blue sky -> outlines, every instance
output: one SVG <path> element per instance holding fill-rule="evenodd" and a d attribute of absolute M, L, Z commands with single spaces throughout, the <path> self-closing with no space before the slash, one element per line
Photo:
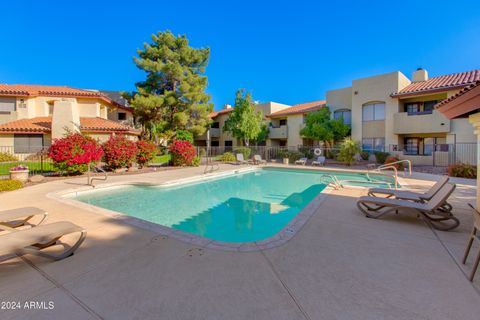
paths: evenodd
<path fill-rule="evenodd" d="M 0 20 L 1 49 L 0 54 L 0 83 L 22 83 L 62 85 L 84 88 L 130 91 L 134 89 L 134 84 L 145 76 L 132 62 L 132 57 L 153 32 L 170 29 L 174 34 L 186 34 L 194 47 L 211 47 L 211 57 L 207 72 L 209 79 L 208 89 L 217 110 L 225 103 L 232 103 L 237 87 L 251 90 L 255 100 L 295 104 L 324 98 L 326 90 L 348 86 L 352 79 L 396 70 L 400 70 L 408 76 L 418 67 L 426 68 L 432 76 L 476 69 L 480 69 L 480 1 L 403 1 L 399 2 L 381 1 L 193 1 L 178 1 L 12 1 L 2 4 L 4 14 Z"/>

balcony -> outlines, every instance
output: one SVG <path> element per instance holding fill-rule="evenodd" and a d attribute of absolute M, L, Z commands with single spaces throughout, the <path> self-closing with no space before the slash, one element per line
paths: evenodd
<path fill-rule="evenodd" d="M 220 129 L 221 128 L 210 128 L 210 138 L 219 138 L 221 134 Z"/>
<path fill-rule="evenodd" d="M 219 128 L 211 128 L 209 129 L 210 133 L 210 139 L 215 138 L 219 138 L 221 133 Z M 207 140 L 207 131 L 201 135 L 196 137 L 196 140 Z"/>
<path fill-rule="evenodd" d="M 393 130 L 394 134 L 409 134 L 432 133 L 448 133 L 450 130 L 450 121 L 442 114 L 436 110 L 432 110 L 434 111 L 430 113 L 421 112 L 423 113 L 411 113 L 403 112 L 394 114 L 393 121 Z"/>
<path fill-rule="evenodd" d="M 269 130 L 269 138 L 272 139 L 284 139 L 288 138 L 288 129 L 287 125 L 282 125 L 278 127 L 270 127 Z"/>

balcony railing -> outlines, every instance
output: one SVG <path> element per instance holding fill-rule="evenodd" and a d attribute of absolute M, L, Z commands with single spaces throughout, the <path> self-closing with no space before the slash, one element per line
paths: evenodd
<path fill-rule="evenodd" d="M 407 134 L 430 133 L 446 133 L 450 131 L 450 120 L 448 119 L 442 114 L 436 110 L 432 112 L 413 113 L 403 112 L 394 114 L 393 123 L 393 128 L 394 134 Z"/>
<path fill-rule="evenodd" d="M 272 139 L 284 139 L 288 138 L 288 126 L 286 125 L 280 125 L 282 126 L 274 127 L 270 127 L 269 130 L 269 138 Z"/>

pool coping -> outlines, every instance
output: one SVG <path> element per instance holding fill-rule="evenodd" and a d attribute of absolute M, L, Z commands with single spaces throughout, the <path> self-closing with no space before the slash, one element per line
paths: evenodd
<path fill-rule="evenodd" d="M 210 239 L 154 223 L 119 212 L 99 207 L 72 199 L 75 195 L 93 192 L 104 189 L 120 188 L 132 185 L 143 186 L 165 186 L 165 187 L 197 182 L 213 179 L 220 177 L 260 170 L 264 167 L 281 168 L 277 166 L 264 166 L 260 167 L 248 167 L 178 179 L 170 180 L 161 183 L 141 182 L 136 181 L 107 183 L 95 187 L 89 186 L 77 187 L 48 193 L 47 197 L 68 205 L 71 205 L 92 212 L 99 213 L 110 218 L 118 220 L 130 225 L 154 232 L 162 236 L 168 237 L 201 247 L 216 250 L 240 252 L 248 252 L 265 250 L 280 246 L 291 240 L 302 228 L 306 223 L 315 213 L 319 209 L 321 204 L 334 189 L 329 184 L 313 199 L 293 218 L 278 232 L 273 236 L 263 240 L 252 242 L 227 242 Z M 301 170 L 312 170 L 312 168 L 303 168 L 295 167 Z M 358 186 L 347 186 L 353 188 L 365 188 Z M 348 171 L 352 172 L 365 173 L 361 171 Z M 323 171 L 317 169 L 313 170 Z"/>

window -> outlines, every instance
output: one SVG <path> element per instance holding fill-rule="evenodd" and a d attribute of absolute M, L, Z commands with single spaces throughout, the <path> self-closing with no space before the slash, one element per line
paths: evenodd
<path fill-rule="evenodd" d="M 217 140 L 212 140 L 210 143 L 212 147 L 219 147 L 219 141 Z"/>
<path fill-rule="evenodd" d="M 385 145 L 385 139 L 383 138 L 366 138 L 362 139 L 362 149 L 368 151 L 372 152 L 373 151 L 384 151 Z"/>
<path fill-rule="evenodd" d="M 16 110 L 16 99 L 14 98 L 0 98 L 0 113 L 8 113 L 12 112 Z"/>
<path fill-rule="evenodd" d="M 124 112 L 118 112 L 117 117 L 118 115 L 118 120 L 120 121 L 127 120 L 127 114 Z"/>
<path fill-rule="evenodd" d="M 280 120 L 279 121 L 279 125 L 282 126 L 287 125 L 287 120 L 286 119 L 282 119 Z"/>
<path fill-rule="evenodd" d="M 407 113 L 416 113 L 420 111 L 420 107 L 418 103 L 406 103 L 405 105 L 405 109 Z"/>
<path fill-rule="evenodd" d="M 219 128 L 220 126 L 219 122 L 214 122 L 211 124 L 211 128 Z"/>
<path fill-rule="evenodd" d="M 29 135 L 15 134 L 14 137 L 14 152 L 17 153 L 35 153 L 41 151 L 43 148 L 43 135 Z"/>
<path fill-rule="evenodd" d="M 383 103 L 371 103 L 369 104 L 365 104 L 362 109 L 363 121 L 369 121 L 384 120 L 385 118 L 385 104 Z"/>
<path fill-rule="evenodd" d="M 231 140 L 229 141 L 224 141 L 225 152 L 226 151 L 231 151 L 232 149 L 233 144 Z"/>
<path fill-rule="evenodd" d="M 431 100 L 433 101 L 428 101 L 424 102 L 424 111 L 426 112 L 430 111 L 431 113 L 434 109 L 434 107 L 437 103 L 437 101 L 435 100 Z"/>
<path fill-rule="evenodd" d="M 343 122 L 348 125 L 351 125 L 351 111 L 346 109 L 340 109 L 342 110 L 338 110 L 334 111 L 334 119 L 338 119 L 343 118 Z"/>
<path fill-rule="evenodd" d="M 449 145 L 445 144 L 446 140 L 445 138 L 424 138 L 411 137 L 407 138 L 404 138 L 404 153 L 410 155 L 420 155 L 431 156 L 433 153 L 433 151 L 448 151 L 448 146 Z"/>

